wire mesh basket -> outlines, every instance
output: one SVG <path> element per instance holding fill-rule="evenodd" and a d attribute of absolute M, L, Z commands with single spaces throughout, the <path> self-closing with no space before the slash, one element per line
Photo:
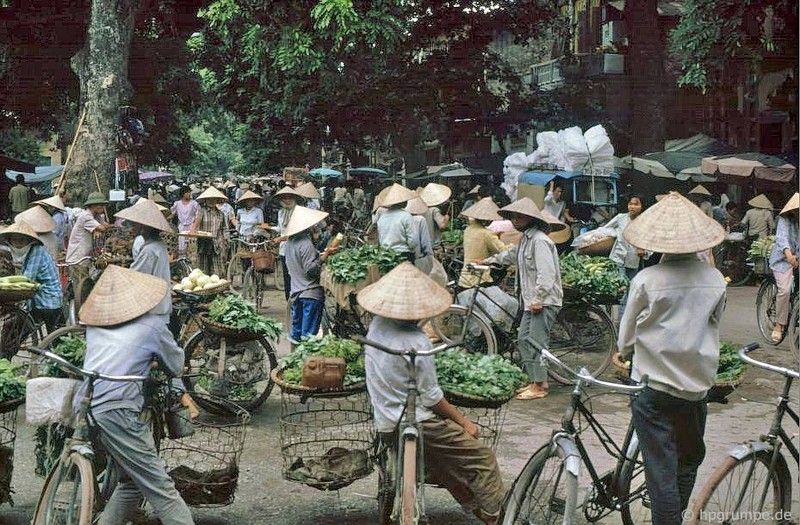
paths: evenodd
<path fill-rule="evenodd" d="M 233 415 L 220 415 L 203 412 L 195 419 L 189 419 L 188 411 L 176 412 L 176 417 L 184 419 L 175 424 L 191 430 L 180 437 L 163 436 L 160 446 L 160 454 L 165 463 L 167 471 L 174 481 L 177 489 L 188 506 L 197 507 L 212 507 L 229 505 L 234 501 L 235 493 L 238 484 L 239 464 L 244 444 L 247 424 L 250 418 L 249 412 L 226 400 L 205 394 L 211 404 L 231 404 L 229 412 Z M 204 395 L 196 392 L 192 396 Z"/>
<path fill-rule="evenodd" d="M 319 394 L 289 387 L 284 383 L 276 382 L 281 388 L 280 434 L 283 463 L 282 473 L 286 480 L 304 484 L 322 490 L 338 490 L 371 473 L 373 467 L 370 454 L 374 441 L 374 431 L 371 404 L 364 384 L 334 392 L 328 391 Z"/>
<path fill-rule="evenodd" d="M 479 439 L 488 447 L 495 451 L 500 437 L 507 413 L 508 401 L 488 400 L 476 396 L 450 391 L 444 391 L 445 397 L 452 405 L 456 406 L 465 416 L 479 427 Z"/>
<path fill-rule="evenodd" d="M 11 484 L 13 471 L 14 449 L 16 434 L 16 427 L 17 409 L 24 402 L 24 398 L 20 398 L 0 403 L 0 504 L 7 503 L 13 505 L 12 495 L 13 491 Z"/>

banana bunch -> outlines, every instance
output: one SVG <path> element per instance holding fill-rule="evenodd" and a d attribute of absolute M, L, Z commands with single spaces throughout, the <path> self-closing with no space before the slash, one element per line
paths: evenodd
<path fill-rule="evenodd" d="M 26 277 L 22 275 L 11 275 L 13 276 L 0 277 L 0 291 L 15 290 L 19 291 L 22 290 L 35 290 L 39 288 L 39 284 L 30 280 Z"/>

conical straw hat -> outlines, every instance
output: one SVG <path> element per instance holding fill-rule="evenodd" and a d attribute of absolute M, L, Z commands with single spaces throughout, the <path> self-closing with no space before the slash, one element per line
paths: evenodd
<path fill-rule="evenodd" d="M 217 199 L 228 200 L 227 196 L 226 196 L 220 191 L 212 186 L 209 187 L 199 195 L 196 198 L 196 200 L 211 199 Z"/>
<path fill-rule="evenodd" d="M 636 218 L 630 222 L 623 232 L 624 238 L 635 247 L 658 253 L 681 254 L 705 251 L 721 243 L 725 238 L 725 232 L 720 224 L 706 215 L 702 210 L 687 199 L 676 192 L 671 192 Z"/>
<path fill-rule="evenodd" d="M 47 205 L 62 211 L 66 211 L 66 207 L 60 197 L 56 195 L 45 199 L 38 200 L 33 202 L 33 204 L 37 204 L 42 205 L 42 204 Z"/>
<path fill-rule="evenodd" d="M 48 233 L 53 232 L 56 227 L 56 223 L 49 213 L 40 206 L 33 206 L 27 210 L 18 214 L 13 221 L 16 223 L 23 221 L 33 228 L 36 233 Z"/>
<path fill-rule="evenodd" d="M 154 202 L 144 198 L 140 198 L 135 204 L 116 213 L 116 217 L 159 230 L 167 232 L 172 232 L 172 228 L 161 212 L 158 205 Z"/>
<path fill-rule="evenodd" d="M 274 194 L 277 196 L 288 195 L 305 200 L 305 197 L 301 194 L 294 188 L 287 185 L 280 189 Z"/>
<path fill-rule="evenodd" d="M 237 202 L 240 203 L 246 200 L 263 200 L 263 197 L 254 192 L 250 190 L 246 190 L 238 200 L 237 198 Z"/>
<path fill-rule="evenodd" d="M 41 243 L 41 242 L 33 227 L 26 222 L 21 221 L 4 228 L 0 233 L 0 241 L 7 241 L 7 237 L 13 234 L 24 235 L 30 237 L 35 241 Z"/>
<path fill-rule="evenodd" d="M 366 287 L 357 294 L 357 301 L 364 309 L 376 315 L 397 320 L 416 320 L 432 318 L 445 312 L 451 306 L 452 298 L 448 291 L 407 261 L 396 267 L 376 282 Z"/>
<path fill-rule="evenodd" d="M 417 197 L 417 194 L 413 191 L 395 182 L 381 199 L 381 206 L 388 207 L 408 201 Z"/>
<path fill-rule="evenodd" d="M 392 187 L 388 186 L 380 191 L 374 200 L 373 207 L 372 211 L 374 212 L 380 207 L 385 206 L 382 204 L 383 200 L 388 193 Z"/>
<path fill-rule="evenodd" d="M 289 237 L 304 231 L 325 219 L 329 214 L 325 212 L 308 208 L 301 206 L 296 206 L 288 222 L 284 236 Z"/>
<path fill-rule="evenodd" d="M 461 216 L 467 217 L 480 220 L 494 221 L 503 219 L 498 212 L 499 208 L 490 197 L 485 197 L 460 213 Z"/>
<path fill-rule="evenodd" d="M 308 199 L 320 199 L 321 195 L 315 186 L 310 182 L 306 182 L 296 188 L 296 191 Z"/>
<path fill-rule="evenodd" d="M 781 215 L 785 213 L 789 212 L 793 210 L 797 210 L 800 206 L 800 194 L 796 192 L 789 200 L 780 212 Z"/>
<path fill-rule="evenodd" d="M 157 204 L 168 204 L 168 202 L 161 194 L 157 192 L 153 192 L 153 193 L 150 199 L 151 200 Z"/>
<path fill-rule="evenodd" d="M 524 215 L 538 220 L 544 223 L 548 223 L 546 219 L 533 201 L 529 197 L 524 197 L 498 210 L 498 213 L 504 218 L 509 219 L 512 213 Z"/>
<path fill-rule="evenodd" d="M 447 186 L 435 183 L 430 183 L 425 186 L 420 195 L 425 202 L 430 207 L 437 206 L 447 201 L 452 194 L 452 190 Z"/>
<path fill-rule="evenodd" d="M 421 197 L 417 197 L 408 201 L 408 202 L 405 208 L 407 212 L 413 215 L 422 215 L 426 213 L 429 209 Z"/>
<path fill-rule="evenodd" d="M 564 223 L 548 212 L 541 209 L 541 213 L 550 228 L 548 235 L 556 244 L 561 244 L 569 240 L 571 237 L 572 232 Z"/>
<path fill-rule="evenodd" d="M 90 294 L 79 311 L 79 317 L 82 324 L 93 326 L 113 326 L 136 318 L 146 313 L 162 301 L 168 290 L 168 284 L 164 279 L 140 272 L 113 265 L 109 265 L 104 271 L 94 286 Z"/>
<path fill-rule="evenodd" d="M 699 184 L 687 193 L 691 194 L 695 194 L 706 195 L 710 196 L 711 194 L 705 187 Z"/>
<path fill-rule="evenodd" d="M 770 200 L 763 194 L 760 194 L 755 197 L 749 200 L 748 204 L 754 208 L 771 209 L 774 207 Z"/>

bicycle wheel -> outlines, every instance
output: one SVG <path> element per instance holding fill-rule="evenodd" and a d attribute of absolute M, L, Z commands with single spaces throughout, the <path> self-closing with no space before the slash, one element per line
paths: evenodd
<path fill-rule="evenodd" d="M 783 522 L 780 516 L 788 517 L 791 506 L 791 476 L 783 456 L 779 456 L 774 469 L 770 470 L 773 457 L 770 451 L 758 451 L 740 459 L 726 457 L 699 492 L 692 509 L 690 525 L 718 523 L 730 523 L 729 518 L 738 516 L 736 524 Z"/>
<path fill-rule="evenodd" d="M 756 306 L 757 323 L 763 339 L 767 344 L 774 345 L 779 344 L 772 340 L 771 335 L 776 323 L 777 318 L 776 313 L 776 306 L 777 286 L 773 276 L 768 276 L 761 284 L 757 295 Z"/>
<path fill-rule="evenodd" d="M 276 256 L 275 268 L 273 274 L 274 284 L 276 289 L 281 291 L 285 291 L 285 282 L 284 269 L 283 265 L 277 255 Z"/>
<path fill-rule="evenodd" d="M 550 351 L 567 366 L 576 372 L 585 367 L 591 375 L 598 377 L 604 372 L 611 362 L 613 354 L 616 350 L 616 332 L 613 322 L 603 310 L 593 305 L 578 303 L 564 305 L 559 312 L 550 332 Z M 575 378 L 566 371 L 554 366 L 549 369 L 549 375 L 562 384 L 572 384 Z"/>
<path fill-rule="evenodd" d="M 623 501 L 621 510 L 622 518 L 624 525 L 643 525 L 652 523 L 650 499 L 646 484 L 643 464 L 639 458 L 638 449 L 633 455 L 632 459 L 625 462 L 620 472 L 619 491 L 620 497 Z"/>
<path fill-rule="evenodd" d="M 223 339 L 203 331 L 199 331 L 190 338 L 184 349 L 185 355 L 185 367 L 182 380 L 188 393 L 209 394 L 214 397 L 221 398 L 231 403 L 215 403 L 206 395 L 196 395 L 192 396 L 198 405 L 212 412 L 219 413 L 229 413 L 232 408 L 232 403 L 252 412 L 262 404 L 269 396 L 274 385 L 270 375 L 272 370 L 278 366 L 274 345 L 271 341 L 263 337 L 252 341 L 237 342 L 225 340 L 226 349 L 224 362 L 220 362 L 221 347 Z"/>
<path fill-rule="evenodd" d="M 229 285 L 232 291 L 238 292 L 242 289 L 245 272 L 242 263 L 242 259 L 239 252 L 236 252 L 231 258 L 227 267 L 226 277 L 229 282 Z"/>
<path fill-rule="evenodd" d="M 90 460 L 82 456 L 76 452 L 72 452 L 65 458 L 61 460 L 49 475 L 39 498 L 32 523 L 34 525 L 91 525 L 95 493 L 92 466 Z"/>
<path fill-rule="evenodd" d="M 453 303 L 446 312 L 425 322 L 422 327 L 427 332 L 431 332 L 443 342 L 449 344 L 462 340 L 461 346 L 471 353 L 497 354 L 497 340 L 491 325 L 485 318 L 474 311 L 467 318 L 468 312 L 467 307 Z"/>
<path fill-rule="evenodd" d="M 715 258 L 717 267 L 723 275 L 730 280 L 728 285 L 732 287 L 741 286 L 749 282 L 753 275 L 754 269 L 747 264 L 747 245 L 743 242 L 730 242 L 723 245 Z"/>
<path fill-rule="evenodd" d="M 401 497 L 399 504 L 399 525 L 411 525 L 417 523 L 416 518 L 418 516 L 417 507 L 417 443 L 415 439 L 406 439 L 403 443 L 403 471 L 400 480 L 402 484 Z"/>
<path fill-rule="evenodd" d="M 242 284 L 239 293 L 244 299 L 255 305 L 257 293 L 256 280 L 259 276 L 253 269 L 252 266 L 247 269 L 242 278 Z"/>
<path fill-rule="evenodd" d="M 800 301 L 796 301 L 790 313 L 788 329 L 787 327 L 790 347 L 795 363 L 800 362 Z"/>
<path fill-rule="evenodd" d="M 30 314 L 18 308 L 14 307 L 6 312 L 1 320 L 2 328 L 0 331 L 0 357 L 11 360 L 19 351 L 27 347 L 33 346 L 37 346 L 39 340 L 37 326 Z"/>
<path fill-rule="evenodd" d="M 577 504 L 577 475 L 566 468 L 567 454 L 562 447 L 548 443 L 537 451 L 531 458 L 520 473 L 507 496 L 498 524 L 507 525 L 526 524 L 549 525 L 572 525 Z"/>

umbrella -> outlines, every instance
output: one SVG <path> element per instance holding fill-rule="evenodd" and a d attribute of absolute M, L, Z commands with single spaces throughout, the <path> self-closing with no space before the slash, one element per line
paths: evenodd
<path fill-rule="evenodd" d="M 798 169 L 781 158 L 759 153 L 740 153 L 736 154 L 702 158 L 702 172 L 708 174 L 718 174 L 727 179 L 740 180 L 744 178 L 754 177 L 760 179 L 781 182 L 789 182 L 793 180 Z"/>
<path fill-rule="evenodd" d="M 380 177 L 387 177 L 389 174 L 385 171 L 377 168 L 367 167 L 360 167 L 358 168 L 352 168 L 347 172 L 351 175 L 368 175 Z"/>
<path fill-rule="evenodd" d="M 139 173 L 139 180 L 151 180 L 165 178 L 173 178 L 174 175 L 166 172 L 154 171 L 148 171 L 150 172 Z"/>
<path fill-rule="evenodd" d="M 309 171 L 308 175 L 319 178 L 326 177 L 341 177 L 343 174 L 339 171 L 327 168 L 316 168 Z"/>
<path fill-rule="evenodd" d="M 703 155 L 699 153 L 688 151 L 665 151 L 647 154 L 639 157 L 628 157 L 624 159 L 629 161 L 634 169 L 641 172 L 664 178 L 673 178 L 683 181 L 691 179 L 697 182 L 712 182 L 717 179 L 703 174 L 701 167 Z"/>

